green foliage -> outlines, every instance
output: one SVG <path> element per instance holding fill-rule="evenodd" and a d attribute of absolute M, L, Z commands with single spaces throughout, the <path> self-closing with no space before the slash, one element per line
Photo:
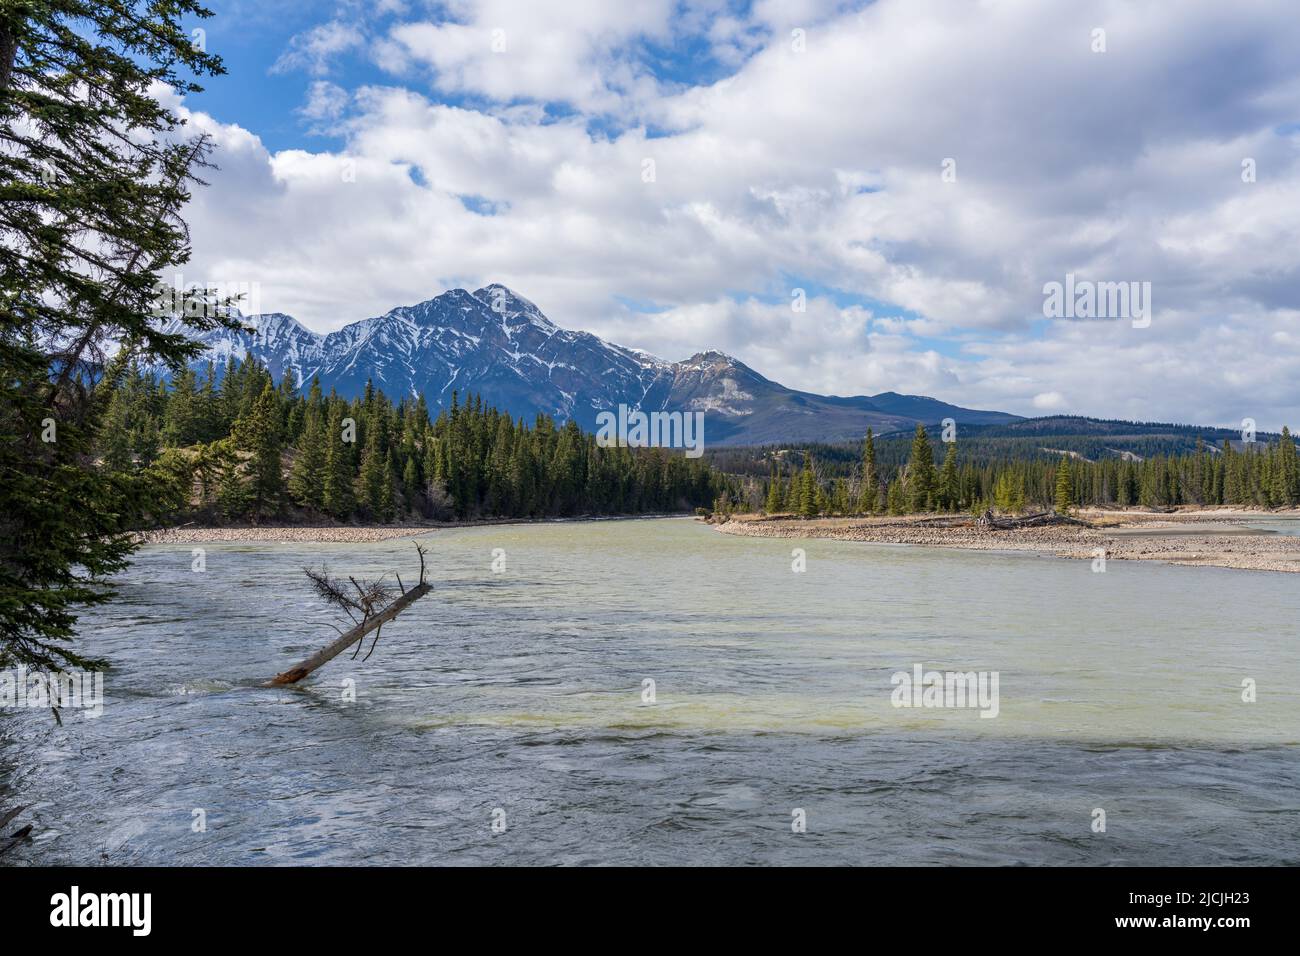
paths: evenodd
<path fill-rule="evenodd" d="M 816 455 L 819 488 L 833 514 L 850 512 L 835 490 L 838 480 L 858 480 L 858 511 L 870 511 L 872 483 L 862 476 L 878 467 L 886 474 L 901 472 L 901 478 L 890 482 L 875 505 L 895 515 L 917 510 L 966 511 L 981 513 L 988 506 L 1013 514 L 1030 509 L 1129 506 L 1164 508 L 1186 505 L 1280 508 L 1300 505 L 1300 464 L 1293 434 L 1286 427 L 1276 438 L 1249 443 L 1225 440 L 1220 447 L 1201 440 L 1189 445 L 1190 452 L 1141 458 L 1126 453 L 1091 460 L 1057 452 L 1051 458 L 1034 453 L 987 457 L 987 447 L 966 439 L 947 445 L 942 468 L 935 472 L 929 443 L 919 428 L 907 446 L 913 453 L 886 469 L 870 459 L 885 460 L 882 442 L 869 437 L 860 457 L 856 449 L 817 445 L 799 453 L 807 463 Z M 709 456 L 716 466 L 725 462 L 745 474 L 744 456 L 759 452 L 731 449 Z M 800 478 L 794 482 L 797 501 L 786 501 L 786 510 L 800 511 L 804 493 Z M 893 461 L 898 440 L 891 439 L 889 458 Z"/>
<path fill-rule="evenodd" d="M 1025 509 L 1026 497 L 1023 472 L 1017 469 L 1009 469 L 999 474 L 995 483 L 993 491 L 993 502 L 998 510 L 1008 513 L 1019 513 Z"/>
<path fill-rule="evenodd" d="M 221 72 L 220 60 L 197 49 L 182 22 L 209 14 L 193 0 L 25 0 L 0 3 L 0 226 L 0 589 L 0 667 L 18 663 L 45 670 L 97 665 L 67 649 L 79 607 L 109 599 L 105 576 L 122 568 L 134 545 L 128 530 L 166 510 L 185 487 L 185 461 L 162 453 L 167 427 L 179 441 L 192 428 L 181 406 L 170 421 L 161 417 L 156 394 L 119 395 L 119 381 L 133 357 L 179 366 L 199 350 L 186 333 L 234 323 L 226 309 L 180 310 L 169 325 L 154 321 L 157 286 L 189 258 L 188 235 L 180 215 L 209 149 L 204 138 L 186 139 L 156 85 L 186 93 L 199 89 L 187 77 Z M 97 439 L 104 420 L 115 423 L 109 442 Z M 189 297 L 217 307 L 204 292 Z"/>
<path fill-rule="evenodd" d="M 924 425 L 917 424 L 907 468 L 907 486 L 908 502 L 912 511 L 917 512 L 927 511 L 931 508 L 936 491 L 937 482 L 932 450 Z"/>
<path fill-rule="evenodd" d="M 321 481 L 322 507 L 327 514 L 339 520 L 346 520 L 351 516 L 356 506 L 356 500 L 353 491 L 353 461 L 351 436 L 345 418 L 349 418 L 346 404 L 331 394 L 329 417 L 325 436 L 326 448 L 325 472 Z M 309 495 L 298 498 L 301 503 L 310 504 Z"/>
<path fill-rule="evenodd" d="M 904 486 L 904 481 L 901 476 L 895 480 L 890 482 L 886 493 L 887 509 L 890 515 L 902 515 L 908 512 L 908 496 Z"/>
<path fill-rule="evenodd" d="M 783 511 L 785 504 L 784 488 L 779 465 L 769 481 L 764 510 L 769 514 L 776 514 Z"/>
<path fill-rule="evenodd" d="M 349 402 L 332 393 L 324 397 L 315 383 L 306 397 L 276 386 L 264 369 L 249 357 L 227 364 L 218 387 L 204 388 L 181 376 L 168 388 L 133 366 L 112 398 L 117 411 L 100 434 L 100 450 L 106 459 L 114 448 L 114 470 L 140 470 L 143 462 L 133 443 L 139 421 L 150 416 L 167 422 L 180 419 L 171 402 L 181 402 L 187 419 L 230 423 L 228 436 L 188 446 L 181 457 L 164 445 L 160 454 L 189 469 L 181 482 L 191 493 L 165 519 L 255 521 L 292 516 L 377 521 L 679 512 L 725 499 L 728 509 L 757 507 L 762 487 L 745 488 L 701 462 L 659 449 L 604 448 L 570 421 L 560 428 L 548 416 L 538 416 L 530 426 L 483 404 L 477 397 L 462 404 L 458 394 L 450 407 L 431 422 L 424 402 L 405 399 L 396 405 L 371 387 L 363 398 Z M 817 509 L 820 496 L 812 472 L 803 483 Z"/>
<path fill-rule="evenodd" d="M 245 414 L 235 420 L 231 437 L 237 449 L 248 453 L 249 457 L 244 470 L 249 515 L 254 521 L 278 512 L 282 490 L 279 399 L 269 380 L 259 396 Z"/>
<path fill-rule="evenodd" d="M 859 508 L 864 513 L 870 514 L 875 512 L 879 504 L 879 485 L 880 481 L 877 465 L 877 456 L 873 431 L 868 427 L 863 450 L 863 462 L 860 486 L 861 490 Z"/>
<path fill-rule="evenodd" d="M 960 509 L 962 501 L 962 490 L 956 461 L 957 457 L 956 453 L 957 445 L 956 441 L 946 442 L 946 449 L 943 467 L 939 476 L 936 500 L 936 505 L 939 510 L 952 512 Z"/>
<path fill-rule="evenodd" d="M 1066 515 L 1072 506 L 1074 496 L 1070 460 L 1069 455 L 1062 455 L 1056 474 L 1055 489 L 1055 509 L 1057 514 Z"/>
<path fill-rule="evenodd" d="M 0 155 L 0 314 L 7 329 L 32 331 L 64 387 L 102 361 L 107 343 L 123 343 L 145 354 L 175 359 L 199 350 L 181 330 L 165 331 L 150 319 L 165 272 L 188 259 L 188 238 L 181 217 L 195 169 L 205 164 L 207 141 L 177 136 L 181 121 L 150 90 L 157 82 L 184 94 L 201 88 L 183 76 L 221 73 L 220 59 L 197 49 L 181 20 L 210 14 L 193 0 L 114 0 L 28 0 L 0 6 L 0 136 L 7 145 Z M 182 322 L 196 329 L 230 323 L 217 309 L 181 309 Z"/>
<path fill-rule="evenodd" d="M 302 421 L 302 431 L 297 443 L 292 469 L 288 481 L 288 491 L 294 500 L 316 511 L 324 511 L 324 481 L 328 464 L 327 443 L 327 425 L 325 419 L 325 410 L 316 385 L 306 404 Z"/>
<path fill-rule="evenodd" d="M 0 648 L 0 668 L 20 664 L 47 670 L 96 665 L 66 647 L 76 621 L 75 608 L 107 601 L 110 591 L 99 583 L 103 576 L 122 569 L 132 548 L 120 517 L 135 508 L 134 490 L 129 482 L 103 479 L 98 472 L 85 467 L 93 438 L 91 429 L 77 420 L 55 420 L 40 389 L 5 387 L 0 393 L 0 494 L 0 535 L 4 558 L 0 562 L 0 625 L 4 630 Z M 42 376 L 47 368 L 43 355 L 33 349 L 0 349 L 0 380 L 30 382 Z M 53 440 L 45 442 L 51 422 L 54 426 Z"/>
<path fill-rule="evenodd" d="M 813 468 L 811 457 L 805 461 L 805 465 L 799 479 L 800 483 L 798 499 L 798 513 L 802 516 L 807 518 L 816 517 L 822 509 L 821 502 L 819 498 L 820 487 Z"/>
<path fill-rule="evenodd" d="M 371 520 L 390 521 L 393 509 L 391 482 L 388 468 L 391 464 L 386 457 L 384 427 L 384 420 L 380 418 L 366 429 L 367 441 L 357 482 L 357 498 L 363 505 Z"/>

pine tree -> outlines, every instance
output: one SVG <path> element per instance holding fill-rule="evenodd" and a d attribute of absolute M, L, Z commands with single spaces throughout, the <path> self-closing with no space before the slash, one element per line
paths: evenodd
<path fill-rule="evenodd" d="M 79 607 L 103 603 L 113 595 L 105 577 L 123 568 L 135 545 L 130 530 L 152 507 L 154 476 L 147 470 L 129 474 L 100 463 L 96 453 L 102 416 L 128 363 L 106 356 L 112 348 L 179 366 L 202 349 L 184 334 L 227 323 L 201 316 L 179 316 L 185 331 L 167 334 L 155 320 L 155 289 L 189 255 L 182 212 L 194 171 L 203 164 L 208 144 L 176 135 L 180 120 L 151 87 L 170 88 L 182 95 L 199 88 L 181 76 L 220 73 L 220 60 L 202 51 L 187 32 L 193 18 L 210 15 L 192 0 L 163 3 L 26 0 L 0 4 L 0 287 L 0 511 L 0 669 L 20 664 L 41 670 L 101 666 L 69 649 Z"/>
<path fill-rule="evenodd" d="M 404 509 L 410 511 L 414 509 L 414 503 L 419 492 L 420 484 L 419 471 L 417 465 L 417 457 L 412 454 L 407 457 L 403 472 L 402 481 Z"/>
<path fill-rule="evenodd" d="M 999 510 L 1005 513 L 1018 513 L 1024 509 L 1026 496 L 1023 473 L 1017 469 L 1004 471 L 998 477 L 994 491 L 994 503 Z"/>
<path fill-rule="evenodd" d="M 891 515 L 902 515 L 907 513 L 908 507 L 908 501 L 902 476 L 889 483 L 886 494 L 887 509 Z"/>
<path fill-rule="evenodd" d="M 515 442 L 511 463 L 511 481 L 518 514 L 522 516 L 536 516 L 539 512 L 537 463 L 530 435 L 522 434 Z M 439 472 L 435 483 L 445 494 L 445 480 Z M 523 433 L 524 427 L 521 421 L 518 430 Z"/>
<path fill-rule="evenodd" d="M 769 481 L 766 501 L 764 510 L 769 514 L 776 514 L 781 512 L 783 507 L 782 480 L 779 464 L 774 470 Z"/>
<path fill-rule="evenodd" d="M 134 466 L 134 458 L 131 446 L 131 436 L 129 402 L 123 389 L 114 389 L 108 402 L 107 409 L 102 418 L 98 439 L 98 445 L 105 467 L 112 472 L 126 472 Z"/>
<path fill-rule="evenodd" d="M 132 452 L 138 465 L 144 469 L 155 461 L 161 448 L 161 440 L 157 419 L 146 412 L 139 416 L 137 422 L 131 431 L 130 439 Z"/>
<path fill-rule="evenodd" d="M 1294 507 L 1300 500 L 1300 464 L 1297 460 L 1297 452 L 1294 440 L 1288 426 L 1283 426 L 1278 451 L 1278 463 L 1276 479 L 1278 503 L 1284 507 Z"/>
<path fill-rule="evenodd" d="M 395 502 L 394 493 L 396 481 L 396 471 L 392 452 L 390 449 L 385 456 L 381 487 L 379 493 L 376 512 L 380 520 L 386 523 L 391 523 L 395 518 Z"/>
<path fill-rule="evenodd" d="M 357 497 L 372 517 L 381 518 L 383 514 L 386 477 L 386 459 L 382 441 L 382 431 L 377 422 L 370 422 L 366 430 L 367 438 L 357 482 Z"/>
<path fill-rule="evenodd" d="M 236 421 L 231 437 L 239 448 L 250 453 L 251 457 L 247 464 L 250 494 L 250 513 L 254 521 L 278 511 L 283 490 L 281 464 L 280 421 L 277 393 L 268 380 L 245 415 Z"/>
<path fill-rule="evenodd" d="M 339 520 L 350 519 L 355 508 L 355 499 L 353 491 L 353 470 L 350 444 L 344 440 L 344 422 L 346 406 L 341 400 L 332 404 L 326 435 L 326 461 L 324 479 L 322 483 L 322 503 L 325 511 Z"/>
<path fill-rule="evenodd" d="M 170 447 L 183 447 L 204 440 L 201 400 L 197 388 L 197 381 L 194 372 L 187 367 L 179 372 L 173 380 L 171 394 L 166 403 L 166 413 L 161 430 L 160 440 Z"/>
<path fill-rule="evenodd" d="M 1068 455 L 1062 455 L 1056 474 L 1055 485 L 1055 506 L 1057 514 L 1064 515 L 1069 513 L 1073 500 L 1073 490 L 1070 461 Z"/>
<path fill-rule="evenodd" d="M 832 510 L 832 501 L 831 496 L 827 494 L 825 486 L 821 482 L 817 482 L 815 489 L 815 513 L 819 515 L 829 514 Z"/>
<path fill-rule="evenodd" d="M 804 467 L 800 477 L 799 512 L 802 517 L 808 518 L 817 516 L 821 509 L 818 484 L 810 456 L 805 458 Z"/>
<path fill-rule="evenodd" d="M 309 404 L 304 414 L 304 428 L 296 446 L 296 452 L 289 480 L 289 491 L 294 500 L 300 504 L 318 510 L 322 509 L 324 502 L 324 480 L 327 470 L 327 426 L 324 420 L 322 410 L 314 405 Z"/>
<path fill-rule="evenodd" d="M 868 428 L 864 444 L 862 482 L 860 506 L 860 510 L 864 513 L 870 514 L 875 512 L 878 506 L 878 490 L 879 480 L 877 468 L 877 458 L 872 428 Z"/>
<path fill-rule="evenodd" d="M 271 381 L 264 368 L 251 358 L 231 367 L 230 393 L 242 396 L 253 381 L 263 388 L 232 425 L 232 434 L 214 442 L 193 445 L 185 456 L 159 444 L 157 422 L 176 418 L 170 402 L 185 402 L 187 389 L 163 389 L 135 363 L 129 364 L 110 400 L 107 419 L 115 424 L 101 435 L 101 454 L 129 474 L 152 474 L 159 482 L 151 513 L 177 514 L 189 508 L 201 515 L 213 505 L 227 518 L 261 517 L 274 512 L 274 495 L 268 500 L 258 489 L 275 478 L 263 437 L 294 448 L 287 486 L 294 501 L 346 521 L 359 516 L 384 522 L 409 509 L 440 518 L 462 515 L 607 514 L 686 509 L 715 500 L 730 510 L 751 510 L 762 503 L 759 483 L 752 478 L 728 479 L 706 465 L 660 450 L 604 449 L 572 422 L 557 430 L 552 419 L 540 414 L 531 428 L 485 405 L 473 395 L 455 413 L 454 425 L 445 413 L 432 423 L 415 418 L 420 404 L 407 399 L 395 406 L 377 389 L 349 405 L 334 395 L 322 400 L 317 381 L 305 397 Z M 846 511 L 847 482 L 839 475 L 825 485 L 816 480 L 815 462 L 808 456 L 808 474 L 789 481 L 778 473 L 771 492 L 785 503 L 787 487 L 815 513 Z M 367 439 L 362 457 L 345 437 L 343 422 L 354 414 L 363 415 Z M 442 482 L 453 469 L 464 494 L 457 500 Z M 197 486 L 198 502 L 187 500 Z M 361 496 L 359 511 L 352 492 Z M 356 458 L 364 459 L 359 476 Z M 245 408 L 242 397 L 232 407 Z"/>
<path fill-rule="evenodd" d="M 958 509 L 960 501 L 960 493 L 959 478 L 956 463 L 956 441 L 946 443 L 947 447 L 943 467 L 939 478 L 937 498 L 939 507 L 947 511 L 954 511 Z"/>
<path fill-rule="evenodd" d="M 908 504 L 913 512 L 921 512 L 930 510 L 936 486 L 936 474 L 932 449 L 924 426 L 918 423 L 913 440 L 907 471 L 907 484 Z"/>
<path fill-rule="evenodd" d="M 228 519 L 243 518 L 252 510 L 254 499 L 252 486 L 244 461 L 231 438 L 215 443 L 216 461 L 216 502 L 221 513 Z"/>

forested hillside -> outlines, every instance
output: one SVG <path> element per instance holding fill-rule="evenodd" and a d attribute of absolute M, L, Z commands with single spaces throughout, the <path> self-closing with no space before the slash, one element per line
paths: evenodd
<path fill-rule="evenodd" d="M 516 421 L 472 396 L 453 395 L 452 406 L 431 420 L 424 399 L 404 398 L 396 404 L 372 386 L 351 402 L 323 392 L 315 382 L 303 396 L 284 378 L 277 385 L 265 367 L 248 358 L 202 372 L 183 370 L 168 384 L 134 366 L 119 372 L 106 411 L 99 452 L 105 465 L 115 473 L 147 473 L 156 489 L 149 520 L 262 521 L 277 519 L 386 522 L 390 521 L 626 514 L 680 511 L 711 505 L 728 481 L 701 461 L 670 450 L 601 447 L 572 421 L 562 426 L 540 414 L 532 422 Z"/>

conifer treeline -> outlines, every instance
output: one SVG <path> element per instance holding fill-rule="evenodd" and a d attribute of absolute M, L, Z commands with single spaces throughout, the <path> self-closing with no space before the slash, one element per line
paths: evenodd
<path fill-rule="evenodd" d="M 765 486 L 730 504 L 733 509 L 792 513 L 808 516 L 828 514 L 982 511 L 991 508 L 1007 512 L 1049 508 L 1126 506 L 1233 505 L 1265 508 L 1293 507 L 1300 503 L 1300 469 L 1293 437 L 1286 427 L 1277 440 L 1246 445 L 1244 452 L 1225 441 L 1220 449 L 1198 441 L 1196 452 L 1137 460 L 1114 457 L 1093 461 L 1063 455 L 1059 461 L 1017 458 L 986 461 L 978 465 L 961 463 L 961 441 L 945 443 L 942 464 L 937 466 L 926 428 L 918 425 L 907 461 L 887 472 L 880 468 L 874 435 L 868 430 L 860 461 L 844 475 L 844 469 L 822 469 L 814 455 L 781 453 Z"/>
<path fill-rule="evenodd" d="M 1300 465 L 1289 429 L 1277 440 L 1236 448 L 1226 441 L 1220 449 L 1198 442 L 1196 452 L 1143 459 L 1007 458 L 962 463 L 960 441 L 944 443 L 940 464 L 925 428 L 919 425 L 903 463 L 883 466 L 871 430 L 853 468 L 825 464 L 809 452 L 778 453 L 768 480 L 724 476 L 701 460 L 658 449 L 601 448 L 572 421 L 562 426 L 541 414 L 529 425 L 483 404 L 481 398 L 453 396 L 452 406 L 431 420 L 423 397 L 393 402 L 372 387 L 355 400 L 322 394 L 318 381 L 302 396 L 285 377 L 277 387 L 267 369 L 249 357 L 198 374 L 186 368 L 169 385 L 133 366 L 112 392 L 101 433 L 100 454 L 111 471 L 148 471 L 158 488 L 149 520 L 261 520 L 288 515 L 383 522 L 424 518 L 433 520 L 670 512 L 695 508 L 817 515 L 828 514 L 942 512 L 1109 506 L 1237 505 L 1270 508 L 1300 504 Z"/>
<path fill-rule="evenodd" d="M 710 505 L 729 488 L 728 480 L 703 462 L 668 450 L 600 447 L 572 421 L 560 426 L 543 414 L 528 425 L 484 404 L 480 398 L 453 394 L 451 407 L 432 420 L 423 396 L 394 403 L 368 383 L 364 396 L 348 401 L 313 382 L 304 396 L 285 375 L 277 386 L 266 368 L 247 355 L 242 362 L 231 358 L 220 371 L 210 363 L 202 376 L 186 368 L 169 385 L 134 367 L 124 373 L 109 402 L 99 449 L 105 464 L 117 471 L 147 471 L 157 479 L 158 500 L 150 519 L 159 522 L 183 517 L 256 521 L 288 515 L 383 522 L 425 517 L 432 520 L 672 512 Z"/>

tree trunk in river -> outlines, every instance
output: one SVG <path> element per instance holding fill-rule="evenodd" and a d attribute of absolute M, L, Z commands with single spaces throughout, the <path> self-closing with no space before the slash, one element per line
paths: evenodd
<path fill-rule="evenodd" d="M 263 686 L 280 686 L 296 683 L 362 639 L 368 634 L 394 618 L 408 606 L 431 591 L 433 587 L 426 583 L 421 583 L 403 594 L 382 611 L 367 619 L 303 662 L 271 679 Z"/>
<path fill-rule="evenodd" d="M 418 584 L 409 590 L 404 589 L 399 574 L 396 582 L 402 590 L 401 595 L 377 610 L 376 605 L 388 600 L 391 591 L 381 580 L 360 582 L 351 576 L 348 580 L 355 590 L 355 595 L 346 592 L 344 584 L 330 576 L 323 568 L 319 571 L 304 569 L 320 595 L 331 605 L 341 608 L 356 622 L 354 611 L 362 614 L 362 619 L 350 630 L 340 634 L 339 638 L 296 666 L 276 676 L 262 685 L 266 687 L 284 686 L 298 682 L 364 638 L 368 633 L 376 632 L 375 643 L 379 638 L 379 630 L 414 602 L 431 591 L 432 587 L 425 582 L 425 548 L 417 543 L 416 548 L 420 563 Z"/>

